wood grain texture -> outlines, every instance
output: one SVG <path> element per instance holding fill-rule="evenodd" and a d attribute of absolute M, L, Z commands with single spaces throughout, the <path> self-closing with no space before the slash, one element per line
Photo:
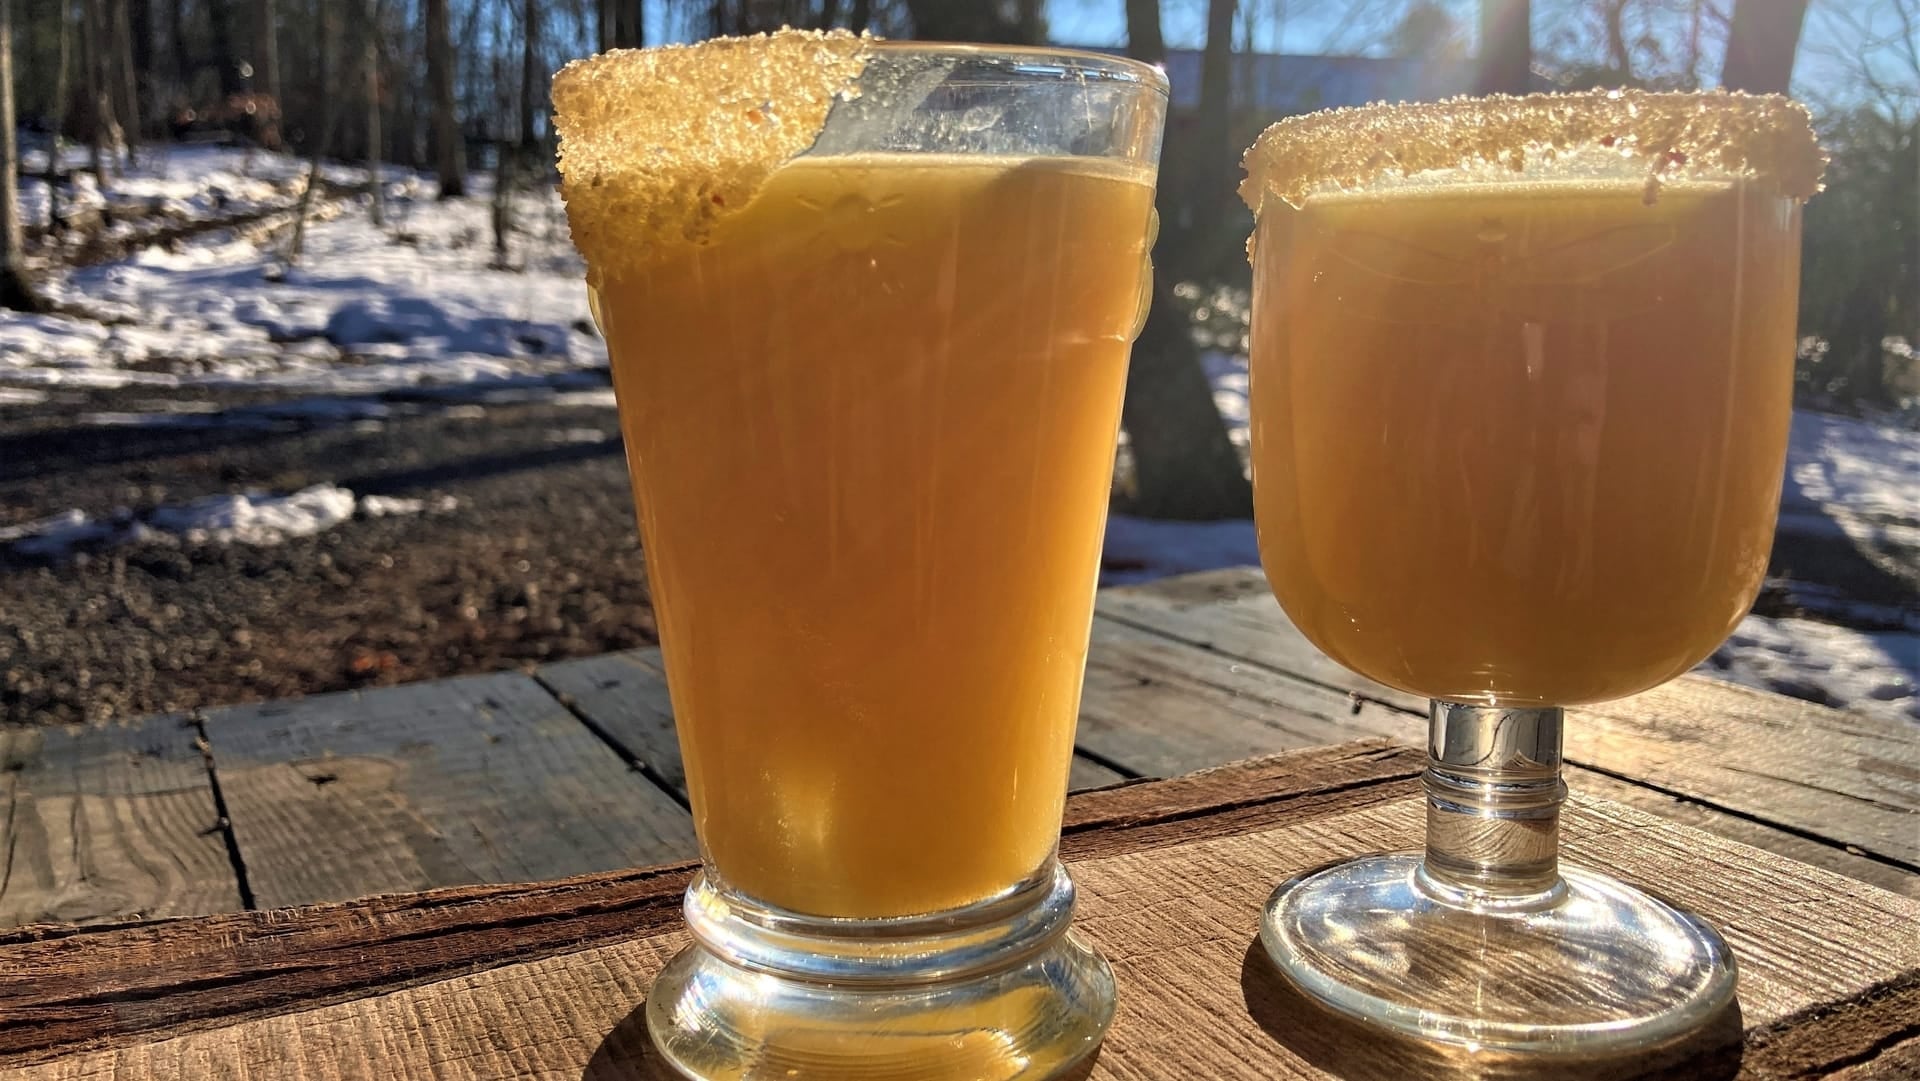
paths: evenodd
<path fill-rule="evenodd" d="M 1228 663 L 1251 663 L 1267 670 L 1341 694 L 1350 694 L 1424 717 L 1427 700 L 1361 677 L 1323 654 L 1282 613 L 1262 572 L 1256 568 L 1237 568 L 1175 577 L 1135 586 L 1110 588 L 1099 592 L 1096 611 L 1103 617 L 1184 641 L 1229 659 Z"/>
<path fill-rule="evenodd" d="M 1920 872 L 1920 744 L 1910 724 L 1839 711 L 1698 676 L 1688 676 L 1630 699 L 1570 711 L 1566 729 L 1567 759 L 1790 834 L 1820 838 L 1907 873 Z M 1279 680 L 1313 683 L 1347 691 L 1410 713 L 1425 714 L 1423 701 L 1352 675 L 1314 649 L 1286 619 L 1257 569 L 1239 569 L 1192 575 L 1145 586 L 1102 591 L 1100 613 L 1208 650 L 1230 663 L 1250 664 Z M 1422 721 L 1410 717 L 1412 729 L 1394 738 L 1420 739 Z"/>
<path fill-rule="evenodd" d="M 1077 754 L 1071 760 L 1069 778 L 1069 792 L 1080 792 L 1123 783 L 1130 779 L 1129 775 L 1118 772 L 1100 763 Z"/>
<path fill-rule="evenodd" d="M 161 716 L 130 725 L 103 727 L 11 727 L 0 731 L 0 792 L 4 792 L 4 867 L 0 869 L 0 925 L 45 921 L 75 922 L 199 914 L 237 908 L 240 897 L 194 724 L 181 718 Z"/>
<path fill-rule="evenodd" d="M 545 665 L 534 672 L 535 679 L 624 748 L 636 760 L 684 799 L 686 782 L 663 665 L 658 649 L 637 649 Z"/>
<path fill-rule="evenodd" d="M 1568 760 L 1721 806 L 1841 843 L 1920 873 L 1920 744 L 1911 724 L 1832 709 L 1710 679 L 1689 676 L 1630 699 L 1572 711 L 1565 730 Z"/>
<path fill-rule="evenodd" d="M 0 933 L 0 1067 L 97 1045 L 118 1046 L 150 1033 L 176 1033 L 403 988 L 420 982 L 676 928 L 691 863 L 527 885 L 477 886 L 270 912 L 235 913 L 206 919 L 140 923 L 108 928 L 36 927 Z M 1405 794 L 1405 780 L 1418 765 L 1405 751 L 1375 743 L 1313 750 L 1179 779 L 1082 794 L 1069 802 L 1063 849 L 1069 858 L 1085 858 L 1226 835 L 1249 825 L 1335 813 Z"/>
<path fill-rule="evenodd" d="M 1276 829 L 1195 836 L 1181 843 L 1086 856 L 1073 864 L 1082 893 L 1077 923 L 1113 963 L 1122 986 L 1121 1011 L 1090 1076 L 1103 1079 L 1381 1077 L 1469 1075 L 1562 1078 L 1645 1073 L 1646 1059 L 1526 1068 L 1492 1062 L 1450 1063 L 1374 1035 L 1361 1037 L 1292 998 L 1253 945 L 1258 908 L 1277 880 L 1336 857 L 1407 844 L 1422 828 L 1421 803 L 1408 796 L 1286 818 Z M 26 1081 L 200 1077 L 243 1079 L 527 1078 L 590 1081 L 666 1077 L 648 1050 L 639 1014 L 648 981 L 685 938 L 671 927 L 411 986 L 198 1030 L 151 1028 L 147 1039 L 24 1065 L 11 1075 Z M 1683 1050 L 1708 1056 L 1672 1064 L 1668 1077 L 1836 1077 L 1879 1060 L 1898 1065 L 1920 1010 L 1920 903 L 1604 802 L 1581 799 L 1566 819 L 1569 855 L 1658 888 L 1717 923 L 1743 965 L 1739 1008 Z M 1127 816 L 1125 793 L 1168 812 L 1217 786 L 1231 803 L 1249 794 L 1243 778 L 1228 768 L 1171 795 L 1159 784 L 1136 785 L 1101 794 L 1107 816 Z M 82 932 L 35 946 L 82 952 L 120 932 Z M 296 924 L 356 909 L 331 906 L 285 916 Z M 186 924 L 211 932 L 238 916 Z M 1186 806 L 1186 818 L 1205 818 L 1219 808 Z"/>
<path fill-rule="evenodd" d="M 639 764 L 684 799 L 686 795 L 686 782 L 662 660 L 658 648 L 640 649 L 556 663 L 536 670 L 535 679 L 622 748 Z M 1075 791 L 1115 784 L 1131 776 L 1077 754 L 1071 763 L 1070 790 Z"/>
<path fill-rule="evenodd" d="M 1569 766 L 1565 772 L 1566 783 L 1574 793 L 1631 805 L 1665 820 L 1685 825 L 1852 878 L 1915 899 L 1920 899 L 1920 876 L 1821 840 L 1791 833 L 1711 807 L 1577 766 Z"/>
<path fill-rule="evenodd" d="M 1182 846 L 1169 853 L 1128 854 L 1097 862 L 1078 875 L 1088 895 L 1084 928 L 1106 948 L 1125 987 L 1142 991 L 1122 1000 L 1121 1015 L 1094 1077 L 1317 1077 L 1316 1068 L 1346 1077 L 1500 1076 L 1529 1076 L 1518 1063 L 1452 1061 L 1333 1020 L 1288 992 L 1252 944 L 1250 922 L 1274 880 L 1364 847 L 1405 847 L 1418 836 L 1424 820 L 1419 802 L 1408 799 L 1272 830 Z M 1753 1045 L 1772 1033 L 1773 1043 L 1799 1049 L 1825 1041 L 1828 1059 L 1803 1063 L 1800 1076 L 1818 1076 L 1899 1029 L 1887 1015 L 1843 1032 L 1809 1033 L 1815 1018 L 1838 1018 L 1831 1006 L 1891 993 L 1908 1006 L 1920 1004 L 1920 946 L 1909 932 L 1920 906 L 1882 891 L 1657 820 L 1619 805 L 1581 799 L 1565 819 L 1568 857 L 1653 886 L 1708 917 L 1727 935 L 1741 963 L 1739 1026 Z M 1638 1072 L 1646 1065 L 1637 1060 L 1554 1066 L 1531 1077 Z M 1734 1074 L 1723 1059 L 1715 1067 L 1696 1063 L 1675 1069 L 1684 1078 Z M 1737 1064 L 1744 1076 L 1777 1076 L 1755 1051 L 1753 1061 Z M 1144 875 L 1158 882 L 1147 905 L 1132 900 Z"/>
<path fill-rule="evenodd" d="M 519 674 L 498 674 L 215 711 L 205 719 L 214 765 L 252 893 L 262 908 L 466 883 L 523 881 L 687 858 L 696 852 L 690 818 L 670 796 L 625 763 L 536 682 Z"/>
<path fill-rule="evenodd" d="M 1112 620 L 1095 619 L 1077 740 L 1081 746 L 1141 775 L 1166 777 L 1247 757 L 1374 736 L 1421 737 L 1406 716 L 1303 681 L 1279 677 L 1252 664 Z"/>

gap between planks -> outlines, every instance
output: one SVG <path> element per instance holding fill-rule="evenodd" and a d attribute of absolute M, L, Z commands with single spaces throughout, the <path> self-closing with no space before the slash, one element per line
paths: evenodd
<path fill-rule="evenodd" d="M 1424 734 L 1424 701 L 1350 672 L 1315 650 L 1278 610 L 1257 571 L 1226 571 L 1191 575 L 1141 586 L 1102 591 L 1097 618 L 1231 662 L 1285 683 L 1348 699 L 1357 713 L 1364 706 L 1382 708 L 1407 719 L 1407 730 L 1378 733 L 1406 745 L 1418 745 Z M 1621 783 L 1610 787 L 1607 795 L 1651 809 L 1663 799 L 1686 810 L 1695 825 L 1746 843 L 1760 845 L 1909 896 L 1920 897 L 1920 863 L 1873 850 L 1749 809 L 1743 809 L 1704 793 L 1661 783 L 1658 779 L 1613 768 L 1569 748 L 1568 765 Z M 1247 613 L 1232 610 L 1251 595 L 1263 610 L 1257 631 L 1241 625 Z M 1260 655 L 1269 648 L 1280 649 L 1291 665 Z M 1190 610 L 1214 606 L 1217 615 L 1195 617 Z M 1206 636 L 1197 629 L 1202 620 L 1220 633 Z M 1172 618 L 1153 620 L 1142 613 L 1156 610 Z M 1260 634 L 1272 641 L 1244 642 L 1247 634 Z M 1620 786 L 1633 786 L 1643 791 L 1636 798 Z M 1588 709 L 1613 710 L 1618 702 Z M 1194 673 L 1204 678 L 1205 666 L 1194 666 Z M 1919 816 L 1912 829 L 1920 836 Z M 1209 593 L 1201 600 L 1191 594 Z"/>

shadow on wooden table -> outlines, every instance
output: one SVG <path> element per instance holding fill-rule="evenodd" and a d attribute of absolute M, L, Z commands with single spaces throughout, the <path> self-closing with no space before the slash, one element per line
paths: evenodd
<path fill-rule="evenodd" d="M 1263 1030 L 1300 1059 L 1345 1081 L 1399 1081 L 1411 1077 L 1452 1081 L 1623 1081 L 1630 1078 L 1684 1078 L 1690 1081 L 1723 1081 L 1737 1076 L 1741 1062 L 1743 1024 L 1737 1000 L 1694 1033 L 1668 1045 L 1621 1055 L 1575 1059 L 1476 1054 L 1399 1038 L 1333 1013 L 1300 993 L 1282 978 L 1256 938 L 1244 957 L 1241 980 L 1248 1011 Z"/>
<path fill-rule="evenodd" d="M 613 1028 L 595 1051 L 586 1068 L 581 1081 L 679 1081 L 679 1075 L 667 1064 L 653 1047 L 646 1029 L 644 1001 Z M 1093 1055 L 1060 1077 L 1056 1081 L 1086 1081 L 1097 1063 L 1099 1052 L 1097 1048 Z"/>
<path fill-rule="evenodd" d="M 652 1045 L 645 1023 L 645 1006 L 644 1001 L 614 1027 L 595 1050 L 584 1072 L 582 1081 L 677 1081 L 679 1076 L 662 1058 Z"/>

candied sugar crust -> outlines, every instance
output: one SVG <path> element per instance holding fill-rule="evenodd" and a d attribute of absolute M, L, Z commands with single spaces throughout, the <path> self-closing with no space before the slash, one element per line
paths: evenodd
<path fill-rule="evenodd" d="M 596 282 L 645 263 L 662 251 L 703 240 L 720 217 L 744 207 L 774 171 L 815 142 L 835 101 L 853 94 L 874 39 L 845 32 L 783 31 L 638 50 L 617 50 L 567 64 L 555 75 L 552 86 L 562 191 L 574 243 L 588 261 L 590 278 Z"/>
<path fill-rule="evenodd" d="M 1298 207 L 1316 190 L 1361 188 L 1390 177 L 1409 177 L 1428 172 L 1490 166 L 1522 173 L 1531 162 L 1579 152 L 1610 152 L 1644 164 L 1651 196 L 1663 180 L 1713 176 L 1746 176 L 1771 185 L 1781 194 L 1804 200 L 1817 192 L 1826 162 L 1805 107 L 1783 96 L 1731 92 L 1671 93 L 1619 90 L 1452 99 L 1440 102 L 1343 108 L 1285 119 L 1267 128 L 1244 156 L 1240 195 L 1257 214 L 1269 193 Z"/>

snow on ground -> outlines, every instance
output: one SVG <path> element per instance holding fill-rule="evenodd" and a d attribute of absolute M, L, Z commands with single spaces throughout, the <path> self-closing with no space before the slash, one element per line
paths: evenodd
<path fill-rule="evenodd" d="M 14 391 L 45 386 L 231 386 L 363 394 L 426 386 L 538 386 L 569 374 L 605 368 L 605 350 L 591 327 L 580 263 L 571 248 L 558 195 L 549 188 L 519 194 L 509 268 L 494 268 L 489 200 L 484 197 L 439 203 L 417 177 L 402 172 L 387 186 L 386 225 L 372 226 L 365 205 L 350 205 L 331 220 L 310 222 L 300 265 L 284 267 L 279 238 L 265 244 L 217 230 L 188 240 L 172 251 L 151 247 L 124 261 L 76 270 L 47 284 L 50 296 L 101 321 L 61 315 L 10 316 L 0 322 L 0 384 Z M 239 150 L 178 148 L 114 185 L 114 198 L 173 200 L 184 215 L 213 217 L 280 191 L 270 180 L 240 177 Z M 270 178 L 302 167 L 284 156 L 260 154 L 254 175 Z"/>
<path fill-rule="evenodd" d="M 1920 432 L 1846 417 L 1800 411 L 1794 415 L 1789 454 L 1789 473 L 1801 504 L 1820 506 L 1841 505 L 1853 513 L 1920 524 Z"/>
<path fill-rule="evenodd" d="M 86 169 L 90 168 L 87 148 L 69 145 L 61 149 L 60 168 L 72 172 L 75 188 L 70 196 L 63 192 L 62 201 L 83 208 L 124 208 L 157 209 L 184 219 L 206 219 L 283 205 L 305 180 L 309 162 L 285 154 L 227 146 L 154 144 L 140 148 L 132 165 L 119 177 L 110 177 L 107 190 L 102 192 Z M 19 194 L 23 224 L 31 228 L 47 225 L 48 191 L 43 178 L 49 152 L 43 147 L 23 150 Z M 323 178 L 338 184 L 363 184 L 367 176 L 363 168 L 326 162 L 321 171 Z"/>
<path fill-rule="evenodd" d="M 1707 674 L 1825 704 L 1885 715 L 1899 715 L 1920 721 L 1920 631 L 1861 631 L 1806 619 L 1748 616 L 1724 645 L 1700 670 Z"/>
<path fill-rule="evenodd" d="M 1779 525 L 1782 532 L 1807 533 L 1838 532 L 1870 550 L 1892 552 L 1891 558 L 1920 561 L 1920 433 L 1891 424 L 1796 410 L 1790 439 L 1788 468 Z"/>
<path fill-rule="evenodd" d="M 373 495 L 356 498 L 352 491 L 325 482 L 283 496 L 256 491 L 241 494 L 212 496 L 177 505 L 164 505 L 137 513 L 123 507 L 104 519 L 73 510 L 0 530 L 0 549 L 30 559 L 59 560 L 82 548 L 94 549 L 133 543 L 161 543 L 274 545 L 289 538 L 315 535 L 351 519 L 357 511 L 368 518 L 451 510 L 451 497 L 441 496 L 431 500 Z"/>

